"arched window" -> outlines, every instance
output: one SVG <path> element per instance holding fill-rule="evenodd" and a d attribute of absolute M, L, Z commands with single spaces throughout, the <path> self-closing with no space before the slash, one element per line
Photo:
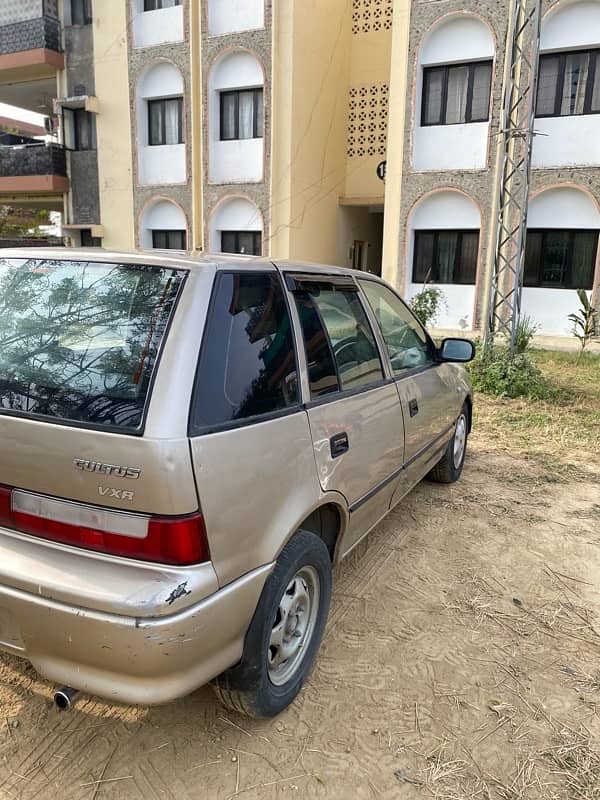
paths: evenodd
<path fill-rule="evenodd" d="M 184 85 L 181 73 L 172 63 L 165 61 L 157 61 L 147 68 L 138 81 L 136 96 L 138 157 L 139 167 L 139 179 L 141 184 L 160 184 L 181 183 L 186 181 L 185 144 Z"/>
<path fill-rule="evenodd" d="M 141 221 L 140 240 L 142 248 L 147 249 L 175 250 L 184 251 L 188 249 L 187 236 L 187 222 L 184 212 L 174 203 L 165 199 L 157 199 L 149 204 L 144 210 Z"/>
<path fill-rule="evenodd" d="M 420 170 L 438 169 L 485 168 L 487 157 L 487 141 L 494 54 L 494 41 L 489 28 L 478 18 L 464 14 L 454 14 L 436 24 L 426 35 L 419 50 L 417 78 L 417 106 L 415 120 L 413 166 Z"/>
<path fill-rule="evenodd" d="M 574 187 L 565 186 L 552 188 L 542 192 L 530 200 L 528 213 L 522 308 L 524 313 L 541 326 L 541 333 L 567 335 L 572 327 L 567 315 L 578 310 L 578 300 L 574 289 L 585 289 L 591 295 L 597 270 L 600 213 L 596 204 L 588 194 Z"/>
<path fill-rule="evenodd" d="M 264 0 L 208 0 L 208 23 L 209 35 L 216 36 L 242 31 L 264 28 Z"/>
<path fill-rule="evenodd" d="M 414 208 L 409 219 L 409 250 L 407 294 L 410 298 L 423 288 L 424 284 L 440 286 L 444 299 L 444 307 L 435 325 L 448 328 L 470 327 L 475 296 L 474 289 L 477 275 L 480 231 L 480 213 L 476 204 L 461 192 L 450 190 L 441 190 L 425 197 Z"/>
<path fill-rule="evenodd" d="M 600 166 L 600 2 L 582 2 L 563 5 L 551 10 L 542 21 L 536 104 L 536 131 L 543 135 L 535 136 L 533 148 L 533 165 L 542 167 L 575 165 Z"/>
<path fill-rule="evenodd" d="M 209 179 L 215 183 L 260 182 L 263 178 L 264 93 L 263 89 L 264 75 L 260 62 L 250 53 L 241 50 L 228 53 L 217 61 L 212 67 L 209 78 Z"/>
<path fill-rule="evenodd" d="M 224 200 L 218 205 L 213 214 L 211 224 L 211 251 L 218 252 L 238 253 L 248 255 L 262 255 L 262 243 L 263 223 L 261 211 L 249 200 L 239 197 L 233 197 Z"/>

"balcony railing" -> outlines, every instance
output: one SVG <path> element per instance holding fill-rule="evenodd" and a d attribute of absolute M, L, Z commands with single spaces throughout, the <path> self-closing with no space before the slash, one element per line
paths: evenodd
<path fill-rule="evenodd" d="M 33 50 L 50 50 L 58 53 L 62 52 L 61 47 L 60 24 L 58 19 L 52 16 L 44 15 L 37 18 L 14 22 L 0 26 L 0 56 Z"/>
<path fill-rule="evenodd" d="M 65 150 L 62 145 L 54 144 L 47 144 L 42 142 L 38 144 L 5 146 L 0 146 L 0 178 L 9 178 L 39 176 L 57 176 L 66 177 L 67 173 Z"/>

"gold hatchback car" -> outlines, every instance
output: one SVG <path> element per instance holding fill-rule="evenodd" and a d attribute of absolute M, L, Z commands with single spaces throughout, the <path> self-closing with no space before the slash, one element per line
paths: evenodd
<path fill-rule="evenodd" d="M 0 649 L 28 659 L 43 677 L 60 685 L 54 698 L 59 707 L 68 707 L 76 689 L 127 703 L 155 704 L 181 696 L 210 681 L 227 706 L 251 715 L 275 715 L 293 700 L 310 672 L 322 637 L 330 602 L 333 567 L 425 476 L 451 483 L 461 475 L 472 418 L 472 389 L 462 363 L 474 357 L 471 341 L 447 338 L 438 348 L 394 290 L 374 276 L 340 268 L 219 256 L 198 258 L 38 248 L 2 251 L 0 271 Z"/>

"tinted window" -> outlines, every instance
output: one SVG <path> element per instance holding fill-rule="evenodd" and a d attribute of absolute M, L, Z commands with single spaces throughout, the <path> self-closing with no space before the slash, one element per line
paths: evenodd
<path fill-rule="evenodd" d="M 489 117 L 489 106 L 492 70 L 492 61 L 457 65 L 428 67 L 423 70 L 423 85 L 421 122 L 423 126 L 431 125 L 454 124 L 487 121 Z"/>
<path fill-rule="evenodd" d="M 196 431 L 282 410 L 299 403 L 296 362 L 289 314 L 279 279 L 276 274 L 256 273 L 222 273 L 218 275 L 207 323 L 198 373 L 192 426 Z"/>
<path fill-rule="evenodd" d="M 474 284 L 476 279 L 479 242 L 479 231 L 465 231 L 441 230 L 439 231 L 415 231 L 415 240 L 413 270 L 413 283 Z"/>
<path fill-rule="evenodd" d="M 0 410 L 77 422 L 131 429 L 140 429 L 151 375 L 185 272 L 144 266 L 37 259 L 0 259 Z"/>
<path fill-rule="evenodd" d="M 589 230 L 531 230 L 527 231 L 524 276 L 524 286 L 535 287 L 576 289 L 592 289 L 598 241 L 598 232 Z"/>
<path fill-rule="evenodd" d="M 383 379 L 383 373 L 378 351 L 367 317 L 359 299 L 357 292 L 337 289 L 319 289 L 313 296 L 314 301 L 328 334 L 342 390 L 353 389 L 376 382 Z"/>
<path fill-rule="evenodd" d="M 340 387 L 333 355 L 332 347 L 320 316 L 313 296 L 307 292 L 295 293 L 296 305 L 301 325 L 305 348 L 310 388 L 312 398 L 338 391 Z"/>
<path fill-rule="evenodd" d="M 360 281 L 361 286 L 378 321 L 388 352 L 394 373 L 399 374 L 406 370 L 425 366 L 433 362 L 433 351 L 429 340 L 423 328 L 404 304 L 394 293 L 385 286 L 374 281 Z"/>

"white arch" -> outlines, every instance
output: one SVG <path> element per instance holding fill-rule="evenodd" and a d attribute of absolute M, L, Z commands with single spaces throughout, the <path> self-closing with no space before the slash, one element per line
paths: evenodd
<path fill-rule="evenodd" d="M 550 10 L 542 21 L 540 40 L 540 51 L 548 51 L 566 49 L 573 49 L 598 46 L 600 42 L 600 3 L 587 1 L 559 4 L 557 8 Z"/>
<path fill-rule="evenodd" d="M 263 232 L 263 219 L 260 209 L 253 203 L 245 198 L 239 197 L 232 197 L 224 200 L 218 205 L 213 214 L 211 222 L 210 245 L 212 252 L 219 252 L 221 248 L 221 232 L 226 231 L 242 231 Z"/>
<path fill-rule="evenodd" d="M 148 105 L 149 100 L 184 97 L 184 79 L 179 69 L 169 61 L 161 60 L 149 64 L 139 77 L 136 87 L 136 117 L 139 175 L 139 180 L 142 185 L 155 185 L 185 183 L 187 179 L 186 170 L 185 143 L 154 146 L 149 146 Z M 182 104 L 184 118 L 182 124 L 185 139 L 185 103 Z"/>
<path fill-rule="evenodd" d="M 227 34 L 235 32 L 264 28 L 264 0 L 208 0 L 208 21 L 209 35 L 213 36 Z"/>
<path fill-rule="evenodd" d="M 532 198 L 529 203 L 527 222 L 529 228 L 589 229 L 600 230 L 600 212 L 596 204 L 587 193 L 575 187 L 566 186 L 550 188 L 541 192 Z"/>
<path fill-rule="evenodd" d="M 242 50 L 235 50 L 225 54 L 214 63 L 210 71 L 208 83 L 209 171 L 209 179 L 215 183 L 243 183 L 258 182 L 263 180 L 264 138 L 256 138 L 222 141 L 220 134 L 220 93 L 226 91 L 253 89 L 262 89 L 264 85 L 264 72 L 260 62 L 252 53 Z"/>
<path fill-rule="evenodd" d="M 412 230 L 434 229 L 438 230 L 449 229 L 480 229 L 481 217 L 479 209 L 476 203 L 461 192 L 449 189 L 437 191 L 425 197 L 417 203 L 411 214 L 410 225 Z"/>
<path fill-rule="evenodd" d="M 174 97 L 183 95 L 184 89 L 184 83 L 182 75 L 178 68 L 173 63 L 166 61 L 156 61 L 148 66 L 143 72 L 138 81 L 137 86 L 137 96 L 142 99 L 163 98 Z"/>
<path fill-rule="evenodd" d="M 147 205 L 142 215 L 140 235 L 140 240 L 142 248 L 149 249 L 153 248 L 152 237 L 152 230 L 183 230 L 187 232 L 187 222 L 186 217 L 181 208 L 171 201 L 162 198 L 154 201 Z"/>
<path fill-rule="evenodd" d="M 463 13 L 451 14 L 439 22 L 427 33 L 421 45 L 419 53 L 419 64 L 423 66 L 449 63 L 464 62 L 494 57 L 495 49 L 493 36 L 487 25 L 477 17 Z"/>
<path fill-rule="evenodd" d="M 448 124 L 421 125 L 424 68 L 439 65 L 454 65 L 493 59 L 495 54 L 494 38 L 490 29 L 483 21 L 474 15 L 463 13 L 454 13 L 440 19 L 425 35 L 418 51 L 412 159 L 413 168 L 418 171 L 435 171 L 485 168 L 488 156 L 488 141 L 489 121 Z"/>
<path fill-rule="evenodd" d="M 573 186 L 560 186 L 547 189 L 534 196 L 529 203 L 527 223 L 529 229 L 565 229 L 600 230 L 600 212 L 596 203 L 586 192 Z M 524 286 L 522 296 L 522 311 L 540 326 L 540 334 L 570 335 L 572 326 L 567 316 L 578 311 L 579 302 L 574 289 L 535 287 Z M 598 268 L 598 256 L 596 262 L 596 272 Z"/>
<path fill-rule="evenodd" d="M 425 196 L 414 206 L 409 218 L 407 257 L 407 287 L 406 294 L 409 299 L 423 288 L 422 284 L 412 282 L 415 232 L 419 230 L 480 230 L 481 216 L 479 207 L 472 199 L 458 190 L 444 189 Z M 439 287 L 443 293 L 445 303 L 435 323 L 438 327 L 447 329 L 470 328 L 473 322 L 472 316 L 475 299 L 475 285 L 464 285 L 444 284 Z"/>

